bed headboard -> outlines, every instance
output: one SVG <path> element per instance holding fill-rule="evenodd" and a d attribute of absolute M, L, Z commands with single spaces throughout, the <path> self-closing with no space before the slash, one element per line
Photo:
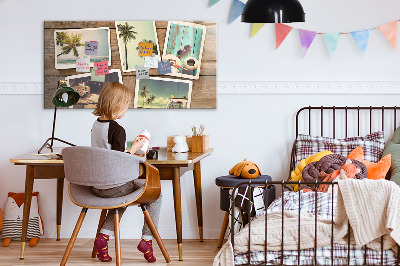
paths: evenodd
<path fill-rule="evenodd" d="M 304 107 L 299 110 L 296 115 L 296 138 L 300 133 L 312 135 L 320 134 L 317 136 L 327 136 L 327 130 L 324 135 L 324 129 L 326 130 L 328 123 L 331 125 L 332 138 L 337 138 L 360 136 L 360 130 L 363 126 L 369 128 L 369 133 L 371 133 L 375 130 L 381 130 L 387 133 L 392 133 L 397 126 L 397 113 L 400 109 L 400 108 L 395 106 L 391 107 L 375 107 L 371 106 L 367 107 L 348 107 L 350 106 L 338 107 L 335 106 L 327 107 L 322 106 L 318 107 L 307 106 L 309 107 Z M 393 127 L 391 131 L 385 131 L 385 125 L 388 121 L 392 122 Z M 357 135 L 349 135 L 348 132 L 350 127 L 357 128 Z M 319 124 L 320 132 L 311 132 L 315 124 Z M 337 126 L 344 131 L 344 135 L 336 136 L 337 130 Z M 308 132 L 301 131 L 302 122 L 307 126 Z M 318 113 L 320 121 L 312 121 L 315 113 Z M 309 119 L 304 119 L 305 114 Z M 373 127 L 377 124 L 380 128 Z M 366 121 L 364 118 L 370 118 Z M 355 125 L 354 122 L 358 122 Z"/>
<path fill-rule="evenodd" d="M 300 134 L 306 134 L 316 136 L 323 136 L 335 138 L 341 138 L 361 136 L 380 130 L 384 132 L 386 141 L 398 126 L 397 115 L 400 108 L 395 106 L 389 107 L 384 106 L 378 107 L 371 106 L 367 107 L 341 106 L 332 106 L 328 107 L 320 106 L 318 107 L 312 106 L 300 108 L 296 115 L 296 137 Z M 295 144 L 294 142 L 291 157 L 290 172 L 296 167 L 295 162 Z"/>

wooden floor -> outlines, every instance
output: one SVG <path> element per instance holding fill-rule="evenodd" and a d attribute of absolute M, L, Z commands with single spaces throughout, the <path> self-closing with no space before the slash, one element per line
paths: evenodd
<path fill-rule="evenodd" d="M 154 241 L 153 246 L 157 260 L 155 264 L 150 264 L 143 258 L 143 254 L 136 249 L 136 247 L 140 240 L 127 240 L 121 239 L 122 255 L 122 265 L 170 265 L 168 266 L 177 265 L 212 265 L 213 259 L 219 250 L 216 248 L 217 244 L 217 240 L 204 240 L 204 242 L 199 242 L 199 240 L 183 240 L 183 261 L 178 261 L 178 253 L 176 240 L 163 240 L 172 261 L 170 264 L 166 263 L 156 242 Z M 36 247 L 32 247 L 26 246 L 25 257 L 24 261 L 19 259 L 20 249 L 20 242 L 12 241 L 9 247 L 4 247 L 0 246 L 0 265 L 4 266 L 13 265 L 59 265 L 69 239 L 63 239 L 60 241 L 55 241 L 55 239 L 40 239 Z M 114 246 L 113 239 L 111 239 L 109 248 L 110 254 L 113 258 L 113 263 L 103 263 L 96 259 L 91 258 L 91 254 L 93 243 L 93 239 L 77 239 L 68 261 L 67 265 L 115 265 L 114 259 Z"/>

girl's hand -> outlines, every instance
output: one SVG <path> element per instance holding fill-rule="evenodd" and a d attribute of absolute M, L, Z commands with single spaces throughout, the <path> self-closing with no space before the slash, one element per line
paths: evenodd
<path fill-rule="evenodd" d="M 131 147 L 129 150 L 129 151 L 131 154 L 135 154 L 145 143 L 147 140 L 144 138 L 142 138 L 136 137 L 134 141 L 132 142 Z"/>
<path fill-rule="evenodd" d="M 148 148 L 145 154 L 135 154 L 137 153 L 133 154 L 139 157 L 146 157 L 147 153 L 148 155 L 149 150 Z"/>

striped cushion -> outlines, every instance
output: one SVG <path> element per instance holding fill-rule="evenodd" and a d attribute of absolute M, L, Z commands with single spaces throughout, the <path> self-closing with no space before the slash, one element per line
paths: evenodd
<path fill-rule="evenodd" d="M 10 238 L 13 240 L 21 240 L 22 224 L 22 218 L 17 218 L 19 219 L 11 220 L 6 220 L 5 218 L 1 234 L 3 239 L 6 238 Z M 40 237 L 39 217 L 33 217 L 29 219 L 28 226 L 27 239 L 30 239 L 34 237 L 40 238 Z"/>
<path fill-rule="evenodd" d="M 364 153 L 364 159 L 371 162 L 377 162 L 380 160 L 384 147 L 384 135 L 383 131 L 377 131 L 379 132 L 372 133 L 363 137 L 354 137 L 342 139 L 335 139 L 327 137 L 314 136 L 299 134 L 296 140 L 296 155 L 295 160 L 296 166 L 303 159 L 316 153 L 324 150 L 328 150 L 334 153 L 343 155 L 347 157 L 350 152 L 358 146 L 362 146 Z"/>

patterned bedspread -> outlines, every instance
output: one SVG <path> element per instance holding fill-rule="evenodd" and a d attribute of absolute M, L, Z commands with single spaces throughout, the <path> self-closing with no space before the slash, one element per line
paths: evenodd
<path fill-rule="evenodd" d="M 298 210 L 319 215 L 327 219 L 332 219 L 332 207 L 335 215 L 336 201 L 336 194 L 317 192 L 317 200 L 315 200 L 315 192 L 284 192 L 284 196 L 277 199 L 270 205 L 267 211 L 267 215 L 270 213 L 277 212 L 282 210 L 282 201 L 284 210 Z M 362 247 L 358 247 L 354 245 L 350 245 L 350 257 L 349 255 L 348 245 L 333 244 L 333 263 L 332 260 L 332 247 L 328 246 L 316 249 L 316 255 L 317 265 L 382 265 L 381 262 L 381 252 Z M 299 257 L 297 250 L 287 251 L 283 251 L 283 265 L 298 265 L 298 258 L 300 258 L 300 265 L 314 265 L 314 249 L 306 249 L 300 251 Z M 250 252 L 250 265 L 256 265 L 260 264 L 264 265 L 265 255 L 267 256 L 267 261 L 266 265 L 281 265 L 281 251 L 269 251 L 265 252 Z M 383 253 L 383 265 L 395 265 L 396 259 L 394 252 L 391 250 L 385 250 Z M 235 254 L 235 265 L 248 265 L 248 253 L 242 253 L 240 254 Z M 254 218 L 255 219 L 261 215 L 266 215 L 263 213 Z M 348 256 L 350 260 L 348 264 Z"/>

